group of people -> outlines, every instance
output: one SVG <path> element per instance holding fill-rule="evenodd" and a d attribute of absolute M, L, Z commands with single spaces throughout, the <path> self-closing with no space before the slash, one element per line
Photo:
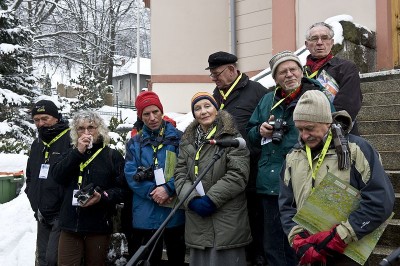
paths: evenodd
<path fill-rule="evenodd" d="M 38 223 L 37 252 L 37 265 L 79 265 L 84 261 L 85 265 L 104 265 L 112 228 L 111 218 L 117 203 L 127 201 L 132 203 L 131 230 L 129 246 L 131 256 L 150 240 L 179 201 L 183 207 L 177 209 L 147 254 L 151 265 L 160 265 L 163 248 L 165 244 L 169 265 L 183 265 L 187 246 L 190 250 L 190 265 L 247 265 L 248 260 L 254 265 L 359 265 L 342 254 L 349 243 L 358 241 L 381 225 L 391 214 L 394 202 L 393 188 L 383 168 L 379 155 L 369 143 L 357 135 L 356 117 L 362 101 L 358 71 L 354 63 L 333 56 L 331 50 L 333 43 L 333 29 L 327 24 L 321 22 L 312 25 L 307 31 L 305 44 L 310 53 L 304 68 L 297 56 L 288 50 L 273 56 L 269 63 L 276 86 L 271 92 L 238 70 L 236 56 L 226 52 L 216 52 L 209 56 L 207 69 L 216 87 L 212 93 L 198 92 L 192 98 L 190 104 L 194 120 L 183 132 L 179 131 L 171 120 L 165 117 L 162 103 L 156 93 L 149 91 L 140 92 L 135 102 L 138 116 L 142 124 L 139 131 L 127 142 L 125 160 L 120 153 L 108 147 L 109 139 L 105 123 L 95 111 L 81 111 L 75 115 L 70 126 L 61 117 L 55 105 L 49 101 L 38 101 L 32 111 L 32 117 L 39 131 L 39 138 L 33 143 L 27 166 L 27 193 Z M 360 205 L 347 218 L 326 231 L 312 234 L 292 219 L 321 180 L 330 172 L 359 190 L 361 195 Z M 332 129 L 335 125 L 341 130 L 340 141 L 349 152 L 342 154 L 336 149 Z M 211 144 L 218 143 L 232 143 L 226 147 Z M 247 145 L 241 145 L 242 137 Z"/>

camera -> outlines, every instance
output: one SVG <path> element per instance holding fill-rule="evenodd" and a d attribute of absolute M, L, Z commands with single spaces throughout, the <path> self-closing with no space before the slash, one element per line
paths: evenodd
<path fill-rule="evenodd" d="M 134 180 L 138 182 L 144 181 L 145 180 L 152 181 L 154 178 L 154 172 L 152 167 L 151 166 L 146 168 L 147 167 L 141 166 L 139 166 L 137 170 L 137 172 L 133 177 Z"/>
<path fill-rule="evenodd" d="M 98 187 L 94 187 L 94 185 L 95 184 L 91 183 L 89 184 L 80 190 L 75 193 L 74 196 L 80 204 L 80 205 L 84 205 L 90 198 L 92 198 L 95 191 L 100 192 L 100 188 Z"/>
<path fill-rule="evenodd" d="M 272 141 L 274 144 L 278 144 L 281 143 L 282 140 L 284 135 L 288 130 L 288 126 L 286 121 L 285 121 L 280 118 L 279 118 L 274 121 L 269 122 L 270 125 L 273 126 Z"/>

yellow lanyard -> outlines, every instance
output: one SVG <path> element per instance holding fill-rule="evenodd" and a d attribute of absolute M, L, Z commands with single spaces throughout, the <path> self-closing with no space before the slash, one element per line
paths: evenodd
<path fill-rule="evenodd" d="M 82 174 L 85 167 L 90 164 L 99 153 L 104 149 L 105 145 L 104 143 L 103 146 L 103 147 L 96 151 L 85 163 L 81 163 L 80 166 L 80 173 L 78 179 L 78 184 L 79 190 L 82 183 L 82 178 L 83 180 Z"/>
<path fill-rule="evenodd" d="M 242 73 L 241 73 L 229 89 L 226 94 L 221 90 L 219 90 L 220 93 L 223 99 L 223 101 L 220 106 L 221 111 L 224 107 L 225 106 L 224 103 L 226 100 L 228 96 L 229 96 L 233 89 L 237 84 L 241 78 L 242 77 Z"/>
<path fill-rule="evenodd" d="M 318 70 L 309 75 L 308 72 L 309 71 L 305 71 L 308 78 L 312 79 L 313 78 L 317 75 L 318 71 Z"/>
<path fill-rule="evenodd" d="M 153 160 L 155 168 L 158 168 L 158 163 L 157 154 L 158 150 L 162 148 L 163 146 L 162 142 L 161 144 L 160 144 L 156 147 L 152 145 L 153 153 L 154 151 Z M 164 134 L 165 127 L 163 126 L 160 131 L 159 136 L 159 137 L 163 138 L 163 134 Z"/>
<path fill-rule="evenodd" d="M 47 163 L 49 156 L 49 152 L 50 146 L 54 143 L 65 134 L 71 129 L 69 128 L 66 129 L 59 134 L 48 143 L 46 143 L 46 142 L 42 140 L 43 144 L 46 146 L 45 151 L 45 163 Z"/>
<path fill-rule="evenodd" d="M 201 150 L 204 144 L 202 144 L 198 150 L 195 157 L 195 164 L 194 171 L 196 178 L 198 174 L 198 164 L 200 153 Z M 206 138 L 207 140 L 209 139 L 215 134 L 216 130 L 216 126 L 214 126 L 214 127 L 207 136 Z"/>
<path fill-rule="evenodd" d="M 306 145 L 306 151 L 309 164 L 310 168 L 314 171 L 312 173 L 312 181 L 313 185 L 312 186 L 314 189 L 315 179 L 318 171 L 321 166 L 326 154 L 332 139 L 332 135 L 331 130 L 328 135 L 327 139 L 322 150 L 316 165 L 315 169 L 313 170 L 312 161 L 312 158 L 311 151 L 310 147 Z"/>
<path fill-rule="evenodd" d="M 281 104 L 281 103 L 293 93 L 298 90 L 297 89 L 297 88 L 291 92 L 284 98 L 283 98 L 276 103 L 271 109 L 271 111 Z M 281 87 L 279 86 L 275 89 L 274 94 L 273 100 L 275 99 L 276 91 Z"/>

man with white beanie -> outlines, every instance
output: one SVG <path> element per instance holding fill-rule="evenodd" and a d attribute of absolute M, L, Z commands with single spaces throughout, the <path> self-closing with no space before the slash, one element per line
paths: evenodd
<path fill-rule="evenodd" d="M 279 204 L 282 226 L 291 244 L 300 260 L 300 265 L 322 265 L 359 265 L 359 264 L 342 254 L 349 243 L 359 240 L 376 229 L 389 218 L 392 212 L 394 203 L 394 191 L 389 179 L 384 170 L 379 155 L 367 141 L 360 137 L 348 133 L 351 129 L 352 121 L 350 116 L 345 110 L 332 114 L 329 101 L 325 94 L 314 89 L 303 94 L 297 104 L 293 114 L 294 123 L 300 134 L 299 142 L 288 154 L 281 172 Z M 361 191 L 361 201 L 358 208 L 350 213 L 347 219 L 340 222 L 329 230 L 312 235 L 293 220 L 296 213 L 301 208 L 313 189 L 319 185 L 328 172 Z"/>

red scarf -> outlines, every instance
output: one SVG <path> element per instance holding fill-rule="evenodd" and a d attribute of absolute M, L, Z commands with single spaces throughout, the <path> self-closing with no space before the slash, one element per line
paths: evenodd
<path fill-rule="evenodd" d="M 293 100 L 297 98 L 297 96 L 299 96 L 301 89 L 301 85 L 296 89 L 294 89 L 296 90 L 288 94 L 284 91 L 286 90 L 281 89 L 281 94 L 282 98 L 285 98 L 285 102 L 287 106 L 288 105 L 293 101 Z M 284 97 L 288 97 L 286 98 Z"/>
<path fill-rule="evenodd" d="M 331 59 L 333 58 L 333 57 L 332 53 L 329 53 L 325 58 L 317 59 L 312 58 L 311 55 L 311 54 L 307 56 L 306 66 L 310 71 L 309 75 L 310 74 L 314 73 L 314 72 L 319 70 L 323 65 Z"/>

